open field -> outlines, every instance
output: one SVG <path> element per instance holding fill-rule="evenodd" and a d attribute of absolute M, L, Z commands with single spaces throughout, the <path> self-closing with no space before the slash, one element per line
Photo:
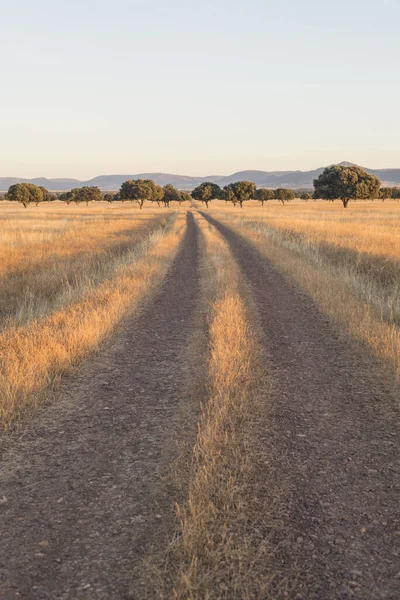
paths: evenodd
<path fill-rule="evenodd" d="M 213 202 L 210 208 L 223 216 L 222 213 L 240 217 L 244 214 L 245 218 L 269 225 L 282 230 L 288 230 L 301 234 L 306 235 L 309 240 L 316 243 L 326 243 L 341 247 L 400 260 L 400 222 L 399 207 L 398 203 L 362 202 L 362 201 L 350 203 L 348 211 L 342 211 L 339 203 L 312 201 L 306 202 L 297 200 L 283 206 L 275 201 L 270 201 L 262 207 L 257 203 L 253 201 L 246 203 L 243 210 L 228 205 L 221 201 Z"/>
<path fill-rule="evenodd" d="M 400 531 L 399 491 L 400 305 L 400 206 L 396 203 L 351 203 L 346 211 L 329 202 L 247 203 L 242 210 L 214 200 L 207 211 L 199 202 L 175 210 L 124 205 L 67 206 L 56 203 L 27 210 L 0 202 L 0 365 L 0 407 L 2 463 L 0 470 L 0 538 L 5 551 L 0 557 L 0 597 L 57 600 L 131 599 L 246 600 L 397 599 L 400 595 L 398 538 Z"/>

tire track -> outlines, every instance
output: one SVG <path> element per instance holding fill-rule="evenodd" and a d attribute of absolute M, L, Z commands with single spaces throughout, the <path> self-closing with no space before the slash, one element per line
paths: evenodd
<path fill-rule="evenodd" d="M 373 360 L 351 339 L 335 331 L 310 298 L 280 273 L 253 247 L 231 229 L 208 215 L 201 213 L 226 238 L 249 286 L 256 311 L 263 343 L 271 359 L 268 365 L 277 386 L 271 434 L 278 454 L 275 467 L 278 484 L 288 492 L 282 507 L 281 524 L 275 531 L 276 556 L 272 564 L 266 567 L 275 575 L 271 597 L 311 600 L 359 598 L 363 600 L 394 599 L 400 598 L 400 541 L 398 385 L 387 380 Z"/>
<path fill-rule="evenodd" d="M 6 599 L 110 599 L 127 597 L 132 568 L 146 543 L 160 536 L 167 529 L 173 508 L 173 499 L 166 483 L 161 478 L 176 450 L 173 438 L 185 402 L 192 388 L 193 375 L 187 354 L 199 299 L 199 264 L 198 231 L 190 211 L 184 240 L 168 275 L 153 299 L 139 316 L 126 321 L 111 343 L 63 386 L 60 400 L 50 406 L 43 408 L 21 436 L 8 441 L 0 470 L 0 597 Z"/>

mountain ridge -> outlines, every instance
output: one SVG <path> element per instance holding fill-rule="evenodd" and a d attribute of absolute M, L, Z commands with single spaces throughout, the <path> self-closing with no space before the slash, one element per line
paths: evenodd
<path fill-rule="evenodd" d="M 312 188 L 314 179 L 318 177 L 326 167 L 321 167 L 316 169 L 305 171 L 297 170 L 277 171 L 247 170 L 239 171 L 229 175 L 196 176 L 173 174 L 158 172 L 123 175 L 119 174 L 97 176 L 88 180 L 81 180 L 70 178 L 52 178 L 38 177 L 32 178 L 0 177 L 0 191 L 7 191 L 10 186 L 16 183 L 32 183 L 43 186 L 52 191 L 65 191 L 74 187 L 97 186 L 104 191 L 111 191 L 118 190 L 123 182 L 129 179 L 147 178 L 152 179 L 159 185 L 165 185 L 169 183 L 180 189 L 192 189 L 204 181 L 209 181 L 219 184 L 221 187 L 242 179 L 251 181 L 262 187 Z M 400 184 L 400 168 L 375 169 L 365 168 L 367 172 L 377 175 L 384 185 L 396 186 Z M 354 164 L 345 161 L 339 164 L 348 166 Z"/>

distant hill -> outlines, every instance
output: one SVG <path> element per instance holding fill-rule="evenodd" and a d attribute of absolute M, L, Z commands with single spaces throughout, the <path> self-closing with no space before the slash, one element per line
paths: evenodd
<path fill-rule="evenodd" d="M 120 175 L 109 175 L 99 176 L 87 181 L 81 181 L 74 179 L 53 179 L 39 178 L 29 179 L 5 177 L 0 177 L 0 191 L 7 191 L 10 186 L 16 183 L 28 182 L 43 186 L 52 191 L 65 191 L 74 187 L 91 186 L 98 186 L 101 190 L 110 191 L 119 189 L 123 182 L 130 179 L 147 178 L 152 179 L 159 185 L 163 186 L 169 183 L 180 189 L 192 189 L 204 181 L 210 181 L 218 183 L 221 187 L 239 180 L 246 180 L 253 181 L 257 186 L 273 188 L 279 187 L 298 188 L 312 188 L 314 179 L 320 175 L 325 167 L 308 171 L 274 171 L 248 170 L 242 171 L 226 176 L 215 175 L 204 177 L 187 176 L 162 173 L 147 173 Z M 375 174 L 385 186 L 400 186 L 400 169 L 371 169 L 365 168 L 366 172 Z M 340 164 L 350 165 L 351 163 L 344 162 Z"/>

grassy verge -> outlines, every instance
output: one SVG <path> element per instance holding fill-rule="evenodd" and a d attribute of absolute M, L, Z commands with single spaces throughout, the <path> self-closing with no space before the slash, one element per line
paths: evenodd
<path fill-rule="evenodd" d="M 184 230 L 182 215 L 168 231 L 161 229 L 149 234 L 131 253 L 125 254 L 113 265 L 113 274 L 99 285 L 89 286 L 80 299 L 43 318 L 31 320 L 26 326 L 5 328 L 0 336 L 0 428 L 6 428 L 23 413 L 39 404 L 44 398 L 43 392 L 55 383 L 59 376 L 99 344 L 118 322 L 149 295 L 166 273 L 176 252 Z"/>

